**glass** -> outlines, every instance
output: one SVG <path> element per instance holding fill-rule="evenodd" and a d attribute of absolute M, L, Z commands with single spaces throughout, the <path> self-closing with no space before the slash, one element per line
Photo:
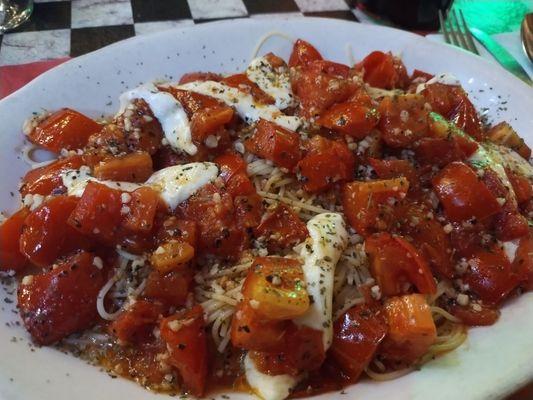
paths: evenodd
<path fill-rule="evenodd" d="M 0 0 L 0 34 L 19 26 L 29 18 L 33 10 L 33 0 Z"/>

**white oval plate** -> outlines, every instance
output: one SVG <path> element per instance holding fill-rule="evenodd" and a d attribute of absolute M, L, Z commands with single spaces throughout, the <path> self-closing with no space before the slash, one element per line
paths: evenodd
<path fill-rule="evenodd" d="M 22 140 L 21 125 L 28 115 L 43 108 L 52 110 L 67 106 L 77 109 L 94 117 L 115 112 L 118 107 L 118 95 L 126 89 L 153 79 L 176 79 L 185 72 L 194 71 L 234 72 L 245 68 L 259 39 L 269 32 L 277 31 L 308 40 L 327 58 L 346 63 L 350 61 L 347 50 L 349 44 L 357 61 L 372 50 L 392 51 L 401 55 L 409 70 L 417 68 L 433 73 L 450 72 L 457 76 L 471 95 L 478 108 L 484 108 L 495 122 L 506 120 L 531 144 L 533 140 L 533 90 L 505 71 L 478 57 L 403 31 L 336 20 L 309 18 L 268 20 L 232 20 L 173 30 L 132 38 L 70 61 L 44 74 L 20 90 L 0 102 L 0 210 L 11 212 L 17 208 L 18 199 L 10 194 L 28 168 L 20 158 Z M 492 327 L 471 329 L 467 343 L 457 350 L 426 365 L 419 371 L 393 381 L 377 383 L 366 380 L 346 389 L 346 395 L 331 393 L 319 398 L 409 399 L 498 399 L 533 378 L 533 294 L 527 294 L 505 305 L 500 321 Z M 14 299 L 0 287 L 0 399 L 102 400 L 124 398 L 146 399 L 161 398 L 124 379 L 111 379 L 96 368 L 51 348 L 31 349 L 28 336 L 20 326 L 13 326 L 18 317 L 11 310 L 15 304 L 4 303 L 3 298 Z M 279 37 L 271 37 L 260 52 L 273 51 L 287 60 L 292 43 Z M 249 396 L 232 394 L 231 398 L 245 399 Z"/>

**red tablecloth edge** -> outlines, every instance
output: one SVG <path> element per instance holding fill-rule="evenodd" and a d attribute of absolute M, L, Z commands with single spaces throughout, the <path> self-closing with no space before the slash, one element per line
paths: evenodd
<path fill-rule="evenodd" d="M 22 87 L 44 72 L 70 59 L 69 57 L 35 62 L 24 64 L 0 66 L 0 99 L 3 98 Z"/>

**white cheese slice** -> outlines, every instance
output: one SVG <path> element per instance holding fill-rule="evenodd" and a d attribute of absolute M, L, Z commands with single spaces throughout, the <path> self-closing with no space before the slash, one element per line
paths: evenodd
<path fill-rule="evenodd" d="M 445 85 L 460 86 L 460 82 L 453 74 L 449 73 L 443 73 L 436 75 L 425 83 L 420 84 L 417 86 L 416 93 L 418 94 L 423 91 L 426 87 L 428 85 L 430 85 L 436 83 L 440 83 Z"/>
<path fill-rule="evenodd" d="M 332 320 L 332 304 L 335 268 L 338 261 L 348 242 L 348 235 L 343 218 L 340 213 L 321 213 L 308 221 L 307 226 L 310 235 L 302 249 L 300 254 L 304 261 L 303 269 L 307 290 L 312 302 L 307 312 L 293 321 L 298 325 L 302 325 L 323 332 L 323 340 L 324 350 L 328 349 L 331 345 L 333 333 Z"/>
<path fill-rule="evenodd" d="M 266 57 L 257 57 L 251 62 L 246 71 L 247 76 L 250 80 L 258 85 L 264 92 L 272 97 L 275 101 L 275 106 L 280 109 L 284 109 L 295 105 L 294 96 L 292 92 L 288 68 L 286 67 L 280 67 L 276 69 L 272 66 Z"/>
<path fill-rule="evenodd" d="M 120 97 L 121 109 L 118 114 L 122 114 L 133 99 L 141 99 L 146 102 L 154 115 L 161 125 L 166 139 L 171 147 L 176 150 L 185 152 L 190 155 L 197 154 L 197 148 L 192 141 L 191 127 L 186 113 L 181 104 L 169 93 L 159 91 L 153 84 L 146 84 L 124 93 Z"/>
<path fill-rule="evenodd" d="M 81 197 L 88 183 L 92 181 L 102 184 L 114 189 L 126 192 L 132 192 L 143 186 L 135 183 L 111 181 L 108 180 L 102 181 L 92 177 L 90 167 L 86 166 L 83 166 L 76 170 L 72 169 L 64 171 L 61 175 L 63 184 L 67 189 L 67 194 L 70 196 Z"/>
<path fill-rule="evenodd" d="M 163 199 L 172 210 L 176 208 L 178 204 L 186 200 L 200 188 L 216 179 L 218 175 L 218 168 L 216 164 L 209 162 L 197 162 L 181 165 L 173 166 L 157 171 L 147 180 L 145 184 L 158 191 Z"/>
<path fill-rule="evenodd" d="M 178 89 L 190 91 L 215 98 L 234 108 L 238 114 L 245 122 L 250 123 L 256 122 L 261 118 L 275 123 L 290 130 L 296 130 L 302 125 L 303 121 L 301 118 L 294 116 L 288 116 L 283 114 L 277 107 L 256 102 L 252 96 L 237 89 L 226 85 L 220 82 L 210 81 L 196 81 L 177 86 Z"/>
<path fill-rule="evenodd" d="M 244 366 L 246 378 L 248 383 L 254 392 L 264 400 L 282 400 L 288 397 L 292 388 L 298 383 L 299 378 L 288 375 L 270 375 L 260 372 L 253 361 L 247 353 L 244 360 Z"/>

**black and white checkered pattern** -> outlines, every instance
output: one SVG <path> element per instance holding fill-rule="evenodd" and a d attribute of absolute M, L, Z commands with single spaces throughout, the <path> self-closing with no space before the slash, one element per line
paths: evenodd
<path fill-rule="evenodd" d="M 273 16 L 319 16 L 352 20 L 357 21 L 353 8 L 354 1 L 346 0 L 173 0 L 35 0 L 34 11 L 29 21 L 14 31 L 0 36 L 0 65 L 11 65 L 70 56 L 78 56 L 112 43 L 129 37 L 166 29 L 177 26 L 185 26 L 205 22 L 229 18 L 267 18 Z"/>

